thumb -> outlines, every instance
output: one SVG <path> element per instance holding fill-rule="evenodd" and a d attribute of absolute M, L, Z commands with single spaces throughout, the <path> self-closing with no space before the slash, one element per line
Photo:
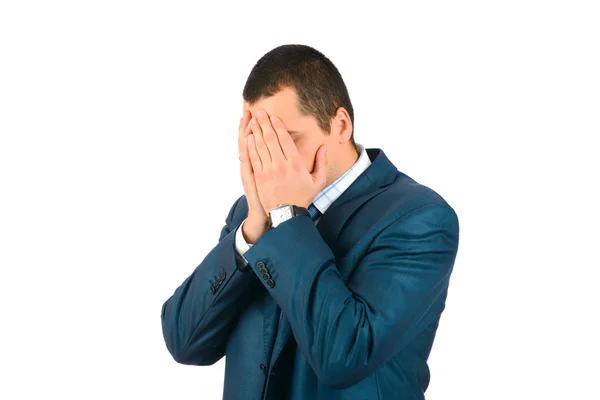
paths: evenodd
<path fill-rule="evenodd" d="M 316 183 L 324 184 L 326 181 L 327 152 L 326 145 L 322 145 L 318 150 L 313 171 L 311 175 Z"/>

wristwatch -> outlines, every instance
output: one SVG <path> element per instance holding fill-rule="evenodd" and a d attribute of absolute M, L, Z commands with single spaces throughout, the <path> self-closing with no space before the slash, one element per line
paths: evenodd
<path fill-rule="evenodd" d="M 275 208 L 274 208 L 269 211 L 268 221 L 271 228 L 275 228 L 276 227 L 283 222 L 288 220 L 298 215 L 305 215 L 311 217 L 308 211 L 306 208 L 297 206 L 292 204 L 281 204 Z"/>

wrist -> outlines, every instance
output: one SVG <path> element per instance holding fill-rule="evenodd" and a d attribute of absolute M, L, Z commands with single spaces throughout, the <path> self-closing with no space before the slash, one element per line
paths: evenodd
<path fill-rule="evenodd" d="M 260 218 L 254 219 L 249 216 L 242 224 L 242 234 L 246 243 L 252 245 L 269 230 L 269 227 L 267 218 Z"/>

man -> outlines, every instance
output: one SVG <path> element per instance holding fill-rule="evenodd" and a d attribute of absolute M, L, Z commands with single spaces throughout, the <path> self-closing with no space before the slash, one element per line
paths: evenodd
<path fill-rule="evenodd" d="M 283 45 L 265 54 L 255 65 L 243 90 L 244 110 L 239 129 L 240 172 L 245 194 L 232 205 L 216 246 L 163 305 L 161 319 L 166 346 L 177 362 L 192 365 L 212 365 L 226 355 L 224 399 L 423 399 L 430 377 L 427 361 L 445 301 L 458 245 L 459 227 L 455 212 L 437 193 L 398 171 L 379 148 L 366 149 L 353 141 L 353 110 L 343 78 L 328 58 L 310 46 Z"/>

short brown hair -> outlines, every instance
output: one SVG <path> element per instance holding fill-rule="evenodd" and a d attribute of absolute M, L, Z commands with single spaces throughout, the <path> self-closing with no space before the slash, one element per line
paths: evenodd
<path fill-rule="evenodd" d="M 286 87 L 291 87 L 296 91 L 299 101 L 299 111 L 304 115 L 313 116 L 317 121 L 320 128 L 328 134 L 331 128 L 330 121 L 339 107 L 344 107 L 348 113 L 353 127 L 354 123 L 353 109 L 346 86 L 339 71 L 331 61 L 320 52 L 310 46 L 295 44 L 287 44 L 275 48 L 261 57 L 250 72 L 243 90 L 243 99 L 251 105 L 264 97 L 270 97 Z M 352 145 L 356 147 L 352 132 L 350 139 Z"/>

